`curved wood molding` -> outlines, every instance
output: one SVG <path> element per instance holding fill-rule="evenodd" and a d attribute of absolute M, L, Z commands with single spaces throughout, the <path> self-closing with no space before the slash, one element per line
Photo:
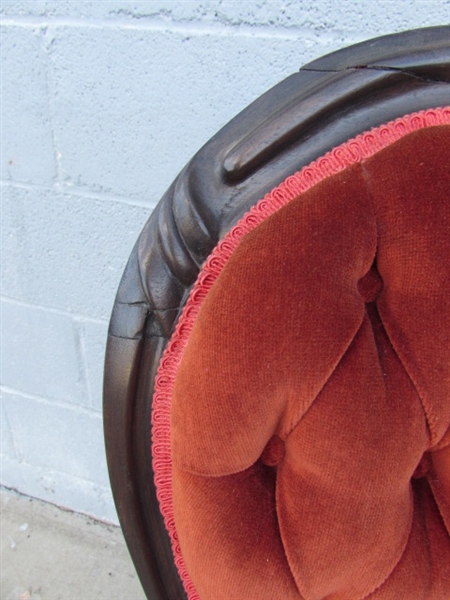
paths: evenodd
<path fill-rule="evenodd" d="M 169 538 L 164 527 L 155 493 L 151 460 L 151 405 L 155 375 L 160 358 L 201 266 L 216 244 L 250 207 L 284 179 L 327 151 L 362 132 L 411 112 L 448 104 L 450 93 L 450 27 L 435 27 L 377 38 L 331 54 L 310 63 L 267 92 L 231 121 L 199 151 L 178 176 L 155 209 L 138 239 L 125 270 L 112 312 L 106 353 L 104 387 L 104 427 L 110 478 L 118 514 L 130 552 L 147 596 L 164 600 L 185 600 L 185 594 L 173 561 Z"/>

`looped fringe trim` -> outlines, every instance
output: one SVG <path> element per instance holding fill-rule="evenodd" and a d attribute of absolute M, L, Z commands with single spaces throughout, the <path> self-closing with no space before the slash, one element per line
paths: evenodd
<path fill-rule="evenodd" d="M 161 359 L 156 377 L 152 411 L 152 459 L 157 496 L 166 527 L 170 537 L 175 563 L 189 600 L 201 600 L 186 568 L 179 542 L 174 518 L 172 488 L 172 463 L 170 441 L 170 409 L 173 386 L 178 368 L 201 305 L 228 260 L 244 236 L 285 205 L 318 183 L 354 164 L 362 162 L 401 138 L 417 130 L 432 126 L 450 124 L 450 106 L 442 108 L 429 109 L 407 115 L 363 133 L 335 148 L 287 178 L 251 208 L 216 246 L 208 258 L 195 283 L 172 336 Z"/>

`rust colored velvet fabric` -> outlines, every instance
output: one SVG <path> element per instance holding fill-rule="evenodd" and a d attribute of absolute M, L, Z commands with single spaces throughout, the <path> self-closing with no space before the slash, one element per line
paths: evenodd
<path fill-rule="evenodd" d="M 178 535 L 187 568 L 202 600 L 449 600 L 450 592 L 450 126 L 438 126 L 411 133 L 366 160 L 324 180 L 282 208 L 243 238 L 204 300 L 176 375 L 171 411 L 174 511 Z"/>

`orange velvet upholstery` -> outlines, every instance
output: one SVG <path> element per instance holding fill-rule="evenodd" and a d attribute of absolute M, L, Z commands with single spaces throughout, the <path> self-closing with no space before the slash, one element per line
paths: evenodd
<path fill-rule="evenodd" d="M 201 600 L 410 600 L 449 600 L 450 589 L 450 125 L 424 128 L 409 134 L 366 159 L 328 177 L 278 210 L 245 236 L 234 251 L 202 303 L 176 373 L 171 406 L 171 428 L 173 505 L 176 528 L 186 567 Z"/>

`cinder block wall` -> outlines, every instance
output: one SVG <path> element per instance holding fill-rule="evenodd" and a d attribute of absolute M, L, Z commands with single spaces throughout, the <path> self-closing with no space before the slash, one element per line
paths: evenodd
<path fill-rule="evenodd" d="M 306 62 L 331 51 L 368 38 L 401 30 L 444 23 L 450 20 L 449 0 L 368 0 L 124 1 L 1 1 L 2 116 L 1 190 L 2 194 L 2 483 L 25 493 L 115 522 L 116 518 L 106 470 L 102 433 L 101 396 L 104 346 L 109 315 L 120 276 L 135 239 L 159 198 L 191 155 L 225 123 L 260 94 Z"/>

